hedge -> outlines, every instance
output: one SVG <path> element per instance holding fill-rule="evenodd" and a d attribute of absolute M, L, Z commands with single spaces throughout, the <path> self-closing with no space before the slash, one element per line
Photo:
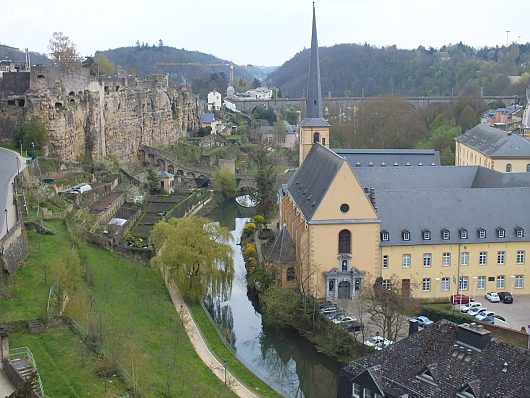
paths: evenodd
<path fill-rule="evenodd" d="M 435 322 L 444 319 L 451 321 L 458 324 L 465 323 L 476 322 L 476 319 L 473 317 L 460 312 L 459 308 L 456 306 L 454 310 L 444 309 L 435 305 L 424 305 L 422 308 L 421 315 L 427 316 L 430 319 Z"/>

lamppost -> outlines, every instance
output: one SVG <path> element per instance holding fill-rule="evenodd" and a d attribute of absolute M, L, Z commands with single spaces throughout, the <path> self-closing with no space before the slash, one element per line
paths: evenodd
<path fill-rule="evenodd" d="M 31 143 L 32 147 L 32 156 L 34 160 L 35 157 L 35 146 L 34 142 Z"/>
<path fill-rule="evenodd" d="M 17 176 L 20 172 L 20 160 L 18 156 L 19 155 L 14 155 L 16 159 L 17 165 Z"/>
<path fill-rule="evenodd" d="M 224 375 L 224 383 L 226 387 L 227 381 L 227 375 L 226 370 L 227 362 L 229 362 L 225 359 L 223 359 Z"/>
<path fill-rule="evenodd" d="M 6 233 L 10 232 L 9 231 L 8 224 L 8 211 L 6 207 L 5 212 L 5 217 Z"/>

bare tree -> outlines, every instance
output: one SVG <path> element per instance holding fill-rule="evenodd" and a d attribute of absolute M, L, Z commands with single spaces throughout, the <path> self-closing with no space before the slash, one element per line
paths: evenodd
<path fill-rule="evenodd" d="M 66 70 L 73 70 L 81 67 L 80 56 L 75 45 L 68 36 L 64 35 L 63 32 L 54 32 L 49 42 L 48 48 L 55 64 Z"/>
<path fill-rule="evenodd" d="M 371 287 L 367 286 L 365 289 L 365 298 L 367 301 L 367 312 L 371 317 L 370 323 L 384 336 L 391 340 L 395 341 L 400 331 L 406 323 L 409 315 L 418 309 L 418 303 L 408 295 L 404 295 L 400 286 L 399 279 L 393 275 L 389 285 L 384 286 L 382 283 L 382 278 L 377 278 L 375 284 Z"/>

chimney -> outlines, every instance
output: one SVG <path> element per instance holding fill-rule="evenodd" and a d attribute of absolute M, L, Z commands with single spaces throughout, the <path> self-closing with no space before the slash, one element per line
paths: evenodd
<path fill-rule="evenodd" d="M 419 329 L 418 320 L 414 319 L 410 319 L 409 322 L 409 336 L 410 336 L 415 333 L 418 332 Z"/>
<path fill-rule="evenodd" d="M 481 325 L 476 325 L 464 323 L 465 324 L 457 325 L 457 342 L 473 349 L 477 350 L 481 350 L 488 344 L 491 339 L 490 331 L 484 329 Z"/>

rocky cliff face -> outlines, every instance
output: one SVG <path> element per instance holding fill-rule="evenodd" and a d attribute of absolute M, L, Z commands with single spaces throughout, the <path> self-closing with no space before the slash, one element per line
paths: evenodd
<path fill-rule="evenodd" d="M 67 74 L 54 67 L 34 67 L 31 72 L 14 72 L 10 74 L 4 74 L 0 94 L 0 137 L 9 137 L 15 125 L 34 117 L 42 121 L 49 130 L 48 155 L 57 157 L 66 161 L 76 160 L 80 155 L 87 154 L 94 158 L 112 155 L 123 161 L 137 160 L 137 149 L 140 144 L 157 146 L 175 143 L 186 131 L 198 128 L 199 122 L 199 113 L 197 99 L 186 90 L 169 87 L 167 77 L 160 75 L 151 75 L 142 80 L 134 77 L 105 79 L 96 80 L 83 70 L 75 74 Z M 20 73 L 30 73 L 29 79 L 21 77 Z"/>

